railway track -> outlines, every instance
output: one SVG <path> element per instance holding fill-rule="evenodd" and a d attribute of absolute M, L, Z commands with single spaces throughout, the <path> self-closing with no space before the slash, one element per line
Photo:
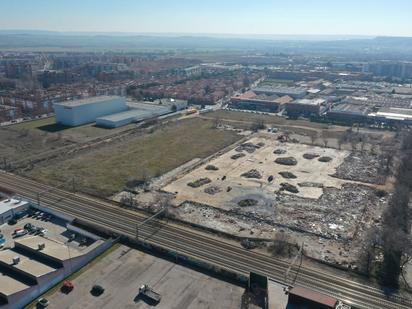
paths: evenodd
<path fill-rule="evenodd" d="M 144 225 L 139 230 L 139 238 L 150 244 L 173 251 L 192 258 L 239 274 L 248 275 L 250 271 L 255 271 L 281 282 L 285 280 L 285 272 L 289 264 L 279 259 L 246 250 L 240 247 L 217 239 L 202 233 L 190 230 L 173 224 L 156 220 L 154 225 Z M 47 194 L 42 194 L 40 201 L 43 206 L 56 210 L 88 223 L 100 226 L 131 238 L 136 238 L 136 225 L 147 218 L 146 214 L 121 208 L 114 203 L 103 201 L 57 189 L 38 183 L 34 181 L 11 174 L 0 172 L 0 187 L 16 193 L 28 199 L 36 201 L 38 192 L 48 191 Z M 380 289 L 372 287 L 334 275 L 322 273 L 314 269 L 302 267 L 297 277 L 296 284 L 332 296 L 358 308 L 412 308 L 412 301 L 396 296 L 386 297 Z M 293 269 L 289 277 L 294 277 L 297 269 Z"/>

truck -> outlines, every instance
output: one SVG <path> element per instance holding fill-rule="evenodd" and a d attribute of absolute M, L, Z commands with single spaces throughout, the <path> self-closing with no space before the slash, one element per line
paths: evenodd
<path fill-rule="evenodd" d="M 156 303 L 160 302 L 161 299 L 161 295 L 153 290 L 153 289 L 146 284 L 143 284 L 139 289 L 139 294 L 148 298 L 151 300 Z"/>

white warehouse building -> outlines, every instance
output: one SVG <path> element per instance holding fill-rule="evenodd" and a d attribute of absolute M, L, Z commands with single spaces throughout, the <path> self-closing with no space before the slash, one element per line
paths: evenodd
<path fill-rule="evenodd" d="M 77 126 L 94 122 L 98 117 L 121 112 L 128 110 L 128 106 L 126 104 L 126 98 L 115 96 L 98 96 L 84 99 L 55 103 L 54 106 L 56 122 L 68 126 Z"/>

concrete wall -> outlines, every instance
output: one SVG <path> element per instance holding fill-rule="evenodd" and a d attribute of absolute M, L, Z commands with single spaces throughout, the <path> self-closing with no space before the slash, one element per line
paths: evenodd
<path fill-rule="evenodd" d="M 58 103 L 54 105 L 54 108 L 56 116 L 56 122 L 68 126 L 77 126 L 93 122 L 99 117 L 124 111 L 128 110 L 125 98 L 119 97 L 118 98 L 108 99 L 101 101 L 92 102 L 88 104 L 84 104 L 76 106 L 67 106 Z"/>

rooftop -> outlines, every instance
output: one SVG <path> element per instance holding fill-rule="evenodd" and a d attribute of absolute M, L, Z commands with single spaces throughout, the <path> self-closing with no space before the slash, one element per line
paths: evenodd
<path fill-rule="evenodd" d="M 78 249 L 71 246 L 67 244 L 53 240 L 44 237 L 36 236 L 32 236 L 30 237 L 16 239 L 15 242 L 16 245 L 20 245 L 42 253 L 43 254 L 51 257 L 57 259 L 55 260 L 63 261 L 83 255 L 84 253 Z M 46 246 L 40 252 L 39 248 L 39 244 L 43 244 Z"/>
<path fill-rule="evenodd" d="M 22 255 L 12 250 L 5 250 L 0 252 L 0 263 L 11 265 L 15 268 L 33 276 L 38 277 L 42 276 L 51 272 L 55 271 L 56 269 L 32 259 L 27 256 Z M 20 261 L 17 265 L 13 263 L 13 258 L 20 257 Z"/>
<path fill-rule="evenodd" d="M 5 199 L 7 200 L 0 201 L 0 214 L 9 211 L 10 209 L 14 209 L 18 207 L 20 207 L 27 204 L 27 202 L 16 199 Z"/>
<path fill-rule="evenodd" d="M 354 114 L 361 114 L 366 115 L 370 110 L 369 106 L 366 105 L 356 104 L 342 103 L 344 104 L 340 104 L 336 105 L 333 107 L 331 112 L 335 113 Z"/>
<path fill-rule="evenodd" d="M 376 114 L 377 116 L 381 116 L 394 119 L 407 120 L 405 119 L 412 120 L 412 109 L 402 108 L 398 108 L 390 107 L 388 108 L 383 108 L 379 110 Z"/>
<path fill-rule="evenodd" d="M 298 95 L 303 93 L 307 91 L 306 88 L 298 87 L 288 87 L 272 85 L 271 86 L 267 85 L 269 86 L 262 86 L 254 88 L 253 91 L 258 92 L 264 92 L 283 93 L 296 94 Z"/>
<path fill-rule="evenodd" d="M 7 296 L 17 293 L 31 287 L 9 276 L 1 271 L 0 272 L 0 294 L 4 294 L 2 295 Z"/>
<path fill-rule="evenodd" d="M 133 109 L 123 112 L 109 115 L 100 117 L 96 120 L 114 121 L 115 122 L 120 121 L 125 119 L 134 118 L 135 121 L 139 121 L 145 119 L 153 117 L 158 116 L 165 113 L 170 112 L 170 109 L 166 107 L 159 107 L 161 108 L 149 109 Z"/>
<path fill-rule="evenodd" d="M 326 102 L 324 101 L 326 100 L 318 98 L 316 99 L 301 99 L 293 101 L 292 103 L 300 104 L 305 105 L 320 105 Z"/>
<path fill-rule="evenodd" d="M 57 103 L 54 104 L 60 106 L 71 107 L 85 105 L 95 103 L 100 103 L 116 99 L 120 99 L 123 97 L 115 96 L 94 96 L 96 97 L 91 97 L 83 99 L 77 100 L 66 101 Z"/>

